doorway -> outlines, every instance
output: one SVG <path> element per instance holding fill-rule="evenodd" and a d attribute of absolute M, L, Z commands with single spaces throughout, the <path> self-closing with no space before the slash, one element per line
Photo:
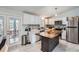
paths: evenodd
<path fill-rule="evenodd" d="M 0 41 L 1 41 L 4 34 L 4 16 L 0 16 Z"/>
<path fill-rule="evenodd" d="M 8 44 L 9 46 L 13 46 L 19 43 L 20 41 L 20 18 L 12 16 L 8 17 L 7 18 L 7 34 Z"/>

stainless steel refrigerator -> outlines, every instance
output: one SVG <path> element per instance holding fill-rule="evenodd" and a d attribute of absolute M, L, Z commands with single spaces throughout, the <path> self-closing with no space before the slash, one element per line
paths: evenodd
<path fill-rule="evenodd" d="M 67 17 L 67 22 L 68 22 L 66 30 L 67 34 L 66 36 L 67 36 L 66 40 L 69 42 L 78 44 L 79 42 L 79 35 L 78 37 L 79 33 L 79 17 Z"/>

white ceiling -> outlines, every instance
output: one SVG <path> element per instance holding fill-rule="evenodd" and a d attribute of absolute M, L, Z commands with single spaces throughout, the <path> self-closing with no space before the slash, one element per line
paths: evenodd
<path fill-rule="evenodd" d="M 25 12 L 32 14 L 34 14 L 42 16 L 51 16 L 55 14 L 56 13 L 55 8 L 58 8 L 57 11 L 58 14 L 60 14 L 73 9 L 78 8 L 77 6 L 0 6 L 0 8 L 4 8 L 18 11 Z"/>

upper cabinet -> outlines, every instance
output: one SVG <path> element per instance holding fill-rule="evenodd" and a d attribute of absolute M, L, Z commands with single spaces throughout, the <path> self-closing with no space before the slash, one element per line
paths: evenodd
<path fill-rule="evenodd" d="M 40 22 L 40 17 L 38 16 L 28 14 L 24 14 L 23 23 L 24 24 L 40 24 L 41 20 Z"/>

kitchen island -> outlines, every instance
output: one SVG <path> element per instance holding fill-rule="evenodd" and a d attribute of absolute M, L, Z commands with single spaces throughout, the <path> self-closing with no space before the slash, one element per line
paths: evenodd
<path fill-rule="evenodd" d="M 42 31 L 39 35 L 41 40 L 41 50 L 44 52 L 49 52 L 53 51 L 53 50 L 59 43 L 59 39 L 61 32 L 62 31 L 56 30 L 52 30 L 52 32 L 48 33 L 47 31 L 43 32 Z"/>

